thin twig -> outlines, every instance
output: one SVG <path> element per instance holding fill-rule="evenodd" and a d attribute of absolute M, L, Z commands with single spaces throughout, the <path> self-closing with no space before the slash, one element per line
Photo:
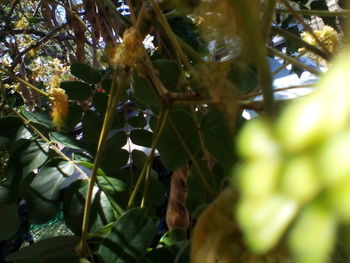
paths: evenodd
<path fill-rule="evenodd" d="M 267 49 L 270 53 L 283 59 L 289 62 L 290 62 L 290 64 L 294 65 L 312 73 L 316 75 L 320 75 L 322 73 L 318 70 L 313 68 L 306 65 L 302 63 L 296 59 L 287 55 L 286 54 L 281 52 L 275 48 L 269 47 L 267 47 Z"/>
<path fill-rule="evenodd" d="M 285 38 L 286 39 L 291 41 L 302 47 L 303 47 L 317 55 L 323 58 L 328 61 L 330 58 L 329 54 L 326 53 L 321 49 L 316 46 L 310 44 L 305 41 L 299 37 L 294 34 L 287 31 L 281 28 L 277 27 L 273 27 L 271 28 L 272 32 Z"/>
<path fill-rule="evenodd" d="M 315 34 L 313 30 L 310 25 L 307 24 L 302 16 L 298 13 L 296 11 L 289 3 L 287 0 L 278 0 L 280 1 L 284 4 L 298 22 L 303 25 L 307 32 L 311 34 L 311 35 L 320 46 L 326 54 L 330 57 L 331 55 L 329 51 L 325 45 Z"/>
<path fill-rule="evenodd" d="M 274 93 L 281 91 L 293 89 L 302 88 L 314 87 L 316 85 L 313 83 L 311 84 L 305 84 L 292 86 L 281 88 L 274 89 Z M 262 92 L 255 92 L 253 93 L 252 93 L 242 96 L 242 99 L 248 99 L 253 98 L 257 96 L 262 95 Z"/>

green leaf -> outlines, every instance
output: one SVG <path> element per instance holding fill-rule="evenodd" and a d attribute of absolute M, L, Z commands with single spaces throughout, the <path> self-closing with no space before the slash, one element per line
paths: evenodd
<path fill-rule="evenodd" d="M 162 237 L 159 242 L 159 244 L 157 247 L 171 246 L 181 241 L 183 241 L 187 239 L 187 232 L 182 229 L 172 229 L 174 230 L 167 231 Z"/>
<path fill-rule="evenodd" d="M 61 82 L 60 87 L 65 90 L 67 95 L 70 100 L 74 100 L 81 101 L 88 99 L 91 95 L 92 93 L 92 89 L 90 85 L 83 82 L 77 81 L 68 81 L 66 82 Z"/>
<path fill-rule="evenodd" d="M 191 166 L 191 171 L 187 181 L 187 186 L 188 194 L 186 200 L 186 206 L 189 212 L 193 218 L 197 217 L 200 210 L 200 209 L 205 207 L 204 205 L 208 203 L 208 198 L 209 196 L 196 170 L 192 167 Z M 211 175 L 210 173 L 206 167 L 205 163 L 201 162 L 199 162 L 200 167 L 203 172 L 204 175 L 209 175 L 205 177 L 209 182 L 208 178 L 210 174 Z"/>
<path fill-rule="evenodd" d="M 92 103 L 98 112 L 103 116 L 105 114 L 108 102 L 108 96 L 105 94 L 98 92 L 94 95 L 94 97 Z"/>
<path fill-rule="evenodd" d="M 133 165 L 141 170 L 144 165 L 148 157 L 147 156 L 143 151 L 135 150 L 133 150 L 131 154 L 132 162 Z"/>
<path fill-rule="evenodd" d="M 66 124 L 69 129 L 72 130 L 74 129 L 76 125 L 80 122 L 83 114 L 83 110 L 81 106 L 76 104 L 70 104 L 69 107 L 68 112 L 68 116 L 66 120 Z"/>
<path fill-rule="evenodd" d="M 101 129 L 102 124 L 102 120 L 98 115 L 97 113 L 90 110 L 86 112 L 85 111 L 82 121 L 82 126 L 83 136 L 82 140 L 91 151 L 96 151 L 97 144 L 99 137 Z"/>
<path fill-rule="evenodd" d="M 65 191 L 63 199 L 63 211 L 66 224 L 76 235 L 80 236 L 81 232 L 83 216 L 85 200 L 88 187 L 88 182 L 85 180 L 77 180 L 70 185 Z M 92 202 L 91 212 L 89 226 L 89 231 L 92 232 L 98 231 L 101 227 L 109 223 L 114 219 L 113 212 L 111 205 L 107 197 L 103 191 L 97 187 L 94 187 Z"/>
<path fill-rule="evenodd" d="M 45 223 L 51 219 L 59 212 L 60 198 L 60 192 L 62 184 L 64 181 L 66 176 L 70 176 L 74 173 L 74 168 L 72 164 L 68 162 L 64 161 L 57 160 L 53 160 L 40 169 L 40 172 L 35 176 L 25 197 L 28 206 L 29 212 L 29 219 L 31 223 L 37 224 L 41 224 Z"/>
<path fill-rule="evenodd" d="M 151 148 L 152 144 L 152 141 L 153 133 L 147 130 L 141 129 L 135 129 L 130 132 L 130 138 L 131 140 L 134 144 L 142 146 Z"/>
<path fill-rule="evenodd" d="M 71 68 L 71 73 L 78 78 L 90 84 L 96 84 L 100 82 L 101 80 L 101 76 L 100 72 L 92 68 L 88 65 L 83 63 L 73 63 L 70 68 Z"/>
<path fill-rule="evenodd" d="M 23 248 L 19 251 L 9 255 L 6 258 L 7 261 L 15 263 L 63 263 L 61 262 L 70 263 L 79 263 L 79 256 L 76 254 L 75 249 L 79 241 L 78 237 L 72 236 L 57 236 L 42 240 L 29 246 Z"/>
<path fill-rule="evenodd" d="M 127 150 L 123 149 L 115 149 L 112 151 L 113 150 L 107 151 L 105 151 L 101 164 L 101 168 L 109 175 L 114 173 L 127 164 L 129 158 L 129 154 Z"/>
<path fill-rule="evenodd" d="M 15 116 L 10 115 L 0 118 L 0 127 L 6 127 L 6 129 L 4 128 L 0 130 L 0 146 L 6 146 L 10 144 L 14 139 L 16 135 L 17 132 L 22 125 L 23 124 L 22 120 Z"/>
<path fill-rule="evenodd" d="M 133 75 L 132 84 L 132 91 L 135 98 L 141 103 L 145 105 L 159 106 L 159 99 L 157 94 L 149 81 L 149 80 L 134 73 Z"/>
<path fill-rule="evenodd" d="M 235 62 L 237 63 L 232 63 L 231 66 L 228 78 L 237 85 L 236 86 L 242 93 L 243 94 L 247 94 L 255 89 L 258 83 L 257 75 L 255 71 L 244 62 Z"/>
<path fill-rule="evenodd" d="M 159 263 L 170 262 L 185 263 L 189 263 L 190 261 L 190 246 L 189 241 L 185 240 L 187 241 L 182 241 L 170 246 L 167 246 L 155 249 L 148 252 L 143 256 L 139 262 L 140 263 Z"/>
<path fill-rule="evenodd" d="M 158 176 L 156 172 L 152 170 L 150 175 L 149 182 L 149 187 L 147 199 L 147 202 L 151 205 L 159 206 L 163 204 L 165 200 L 165 193 L 164 189 L 163 184 L 159 181 Z"/>
<path fill-rule="evenodd" d="M 141 129 L 145 127 L 147 125 L 147 121 L 145 117 L 144 117 L 142 113 L 141 113 L 137 116 L 133 116 L 128 119 L 128 123 L 132 126 L 136 128 L 141 128 Z"/>
<path fill-rule="evenodd" d="M 17 210 L 18 210 L 17 204 L 12 204 L 8 205 L 4 204 L 0 204 L 0 215 L 1 213 L 0 220 L 0 241 L 6 240 L 10 238 L 17 232 L 20 227 L 21 224 Z"/>
<path fill-rule="evenodd" d="M 110 138 L 108 139 L 106 144 L 106 148 L 104 152 L 103 157 L 101 164 L 101 168 L 108 174 L 112 174 L 125 165 L 126 165 L 129 158 L 129 152 L 124 149 L 120 149 L 126 144 L 127 140 L 127 137 L 125 132 L 123 131 L 119 131 Z"/>
<path fill-rule="evenodd" d="M 103 263 L 137 263 L 146 250 L 151 243 L 156 233 L 156 231 L 159 221 L 159 219 L 150 214 L 149 210 L 145 208 L 135 208 L 128 211 L 124 214 L 115 222 L 111 231 L 107 236 L 98 249 L 97 254 Z"/>
<path fill-rule="evenodd" d="M 65 146 L 72 149 L 82 150 L 81 143 L 77 140 L 72 137 L 66 135 L 66 134 L 58 132 L 50 132 L 49 135 L 51 141 Z"/>
<path fill-rule="evenodd" d="M 209 151 L 222 165 L 228 169 L 231 167 L 235 160 L 234 153 L 233 137 L 227 125 L 227 121 L 222 113 L 216 109 L 212 109 L 209 113 L 205 115 L 201 122 L 201 129 L 203 133 L 207 147 Z"/>
<path fill-rule="evenodd" d="M 25 109 L 22 113 L 25 118 L 34 123 L 42 125 L 47 128 L 52 128 L 52 124 L 51 119 L 48 113 L 46 112 L 30 112 L 26 110 Z"/>
<path fill-rule="evenodd" d="M 177 63 L 170 60 L 160 59 L 158 60 L 154 60 L 153 63 L 154 67 L 158 70 L 160 80 L 166 87 L 173 91 L 175 91 L 178 83 L 179 82 L 180 72 L 179 67 Z"/>
<path fill-rule="evenodd" d="M 189 157 L 178 138 L 172 127 L 168 121 L 165 126 L 159 142 L 158 149 L 162 162 L 167 169 L 171 170 L 175 170 L 180 168 L 189 161 Z M 181 137 L 186 144 L 193 155 L 195 155 L 200 148 L 196 124 L 189 114 L 183 111 L 176 111 L 170 114 L 172 121 L 179 132 Z"/>
<path fill-rule="evenodd" d="M 126 182 L 119 178 L 108 176 L 97 176 L 97 181 L 98 185 L 105 193 L 111 202 L 113 202 L 113 207 L 118 217 L 123 213 L 128 201 L 130 188 Z"/>
<path fill-rule="evenodd" d="M 20 146 L 11 156 L 9 160 L 8 165 L 6 169 L 6 179 L 0 185 L 0 203 L 8 203 L 15 202 L 20 196 L 30 183 L 32 178 L 32 174 L 31 173 L 33 170 L 38 168 L 47 160 L 48 156 L 49 145 L 38 140 L 31 142 L 27 141 Z"/>
<path fill-rule="evenodd" d="M 106 147 L 106 151 L 113 150 L 116 148 L 120 148 L 124 146 L 127 142 L 127 136 L 125 132 L 123 131 L 119 131 L 116 133 L 111 137 L 107 140 Z"/>

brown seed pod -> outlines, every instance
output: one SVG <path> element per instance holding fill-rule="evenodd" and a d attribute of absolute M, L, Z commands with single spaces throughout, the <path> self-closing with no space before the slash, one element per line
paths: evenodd
<path fill-rule="evenodd" d="M 83 0 L 84 8 L 86 12 L 86 17 L 90 24 L 91 25 L 92 33 L 95 39 L 94 39 L 97 43 L 99 39 L 101 34 L 100 33 L 101 29 L 100 28 L 100 21 L 99 21 L 97 13 L 95 0 Z"/>
<path fill-rule="evenodd" d="M 103 39 L 107 45 L 108 46 L 113 46 L 116 44 L 113 36 L 113 32 L 112 28 L 109 24 L 104 18 L 100 12 L 99 11 L 97 18 L 99 22 L 100 28 L 100 32 Z"/>
<path fill-rule="evenodd" d="M 189 173 L 189 169 L 187 165 L 181 169 L 177 170 L 173 172 L 171 181 L 170 194 L 167 208 L 166 217 L 166 222 L 169 230 L 176 229 L 182 229 L 186 231 L 189 225 L 189 215 L 188 211 L 186 207 L 187 187 L 187 180 Z"/>
<path fill-rule="evenodd" d="M 54 27 L 53 20 L 52 22 L 54 15 L 54 10 L 47 1 L 48 0 L 42 0 L 41 3 L 41 9 L 42 15 L 44 19 L 45 26 L 50 29 L 53 29 Z"/>

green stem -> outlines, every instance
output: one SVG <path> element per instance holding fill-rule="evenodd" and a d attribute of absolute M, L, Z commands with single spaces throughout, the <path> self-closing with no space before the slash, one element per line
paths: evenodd
<path fill-rule="evenodd" d="M 276 27 L 272 27 L 272 32 L 285 38 L 286 39 L 291 41 L 302 47 L 303 47 L 317 55 L 323 58 L 328 61 L 330 59 L 329 54 L 326 53 L 321 49 L 316 46 L 310 44 L 305 41 L 299 37 L 294 34 L 287 31 L 283 29 Z"/>
<path fill-rule="evenodd" d="M 295 12 L 301 15 L 306 16 L 315 16 L 324 17 L 341 16 L 349 16 L 350 14 L 350 10 L 335 11 L 319 10 L 295 10 Z M 278 13 L 291 13 L 291 11 L 287 9 L 281 9 L 277 8 L 276 11 Z"/>
<path fill-rule="evenodd" d="M 117 71 L 115 70 L 113 77 L 111 89 L 108 101 L 107 107 L 101 132 L 98 144 L 95 158 L 91 176 L 89 181 L 88 190 L 85 202 L 84 213 L 82 227 L 82 232 L 80 246 L 80 254 L 84 255 L 86 250 L 89 227 L 89 224 L 91 209 L 92 198 L 94 186 L 97 176 L 98 168 L 99 168 L 108 135 L 114 119 L 114 116 L 117 110 L 117 105 L 121 97 L 125 87 L 126 87 L 126 83 L 129 76 L 127 74 L 123 76 L 118 87 L 117 78 Z"/>
<path fill-rule="evenodd" d="M 176 54 L 180 69 L 182 72 L 182 62 L 186 67 L 190 68 L 190 65 L 183 52 L 178 41 L 176 36 L 173 32 L 165 16 L 159 6 L 156 2 L 155 0 L 149 0 L 152 4 L 152 6 L 157 17 L 170 41 L 172 44 Z"/>
<path fill-rule="evenodd" d="M 260 84 L 263 93 L 264 105 L 265 111 L 268 117 L 273 118 L 275 115 L 274 99 L 273 95 L 272 82 L 272 77 L 268 63 L 265 44 L 265 40 L 262 36 L 259 30 L 258 20 L 254 17 L 250 9 L 245 0 L 236 0 L 235 3 L 243 19 L 244 20 L 242 24 L 243 30 L 247 36 L 247 40 L 250 45 L 250 51 L 252 59 L 255 60 L 255 64 L 257 67 Z"/>
<path fill-rule="evenodd" d="M 267 48 L 267 49 L 271 54 L 279 57 L 289 62 L 290 62 L 290 64 L 294 65 L 308 71 L 316 75 L 320 75 L 322 73 L 318 70 L 313 68 L 306 65 L 302 63 L 296 59 L 285 54 L 274 48 L 268 47 Z"/>
<path fill-rule="evenodd" d="M 132 193 L 128 202 L 127 208 L 129 208 L 133 205 L 134 201 L 134 200 L 143 180 L 150 168 L 150 166 L 153 160 L 156 148 L 159 142 L 160 138 L 165 126 L 165 124 L 168 118 L 169 112 L 170 111 L 168 107 L 166 107 L 165 110 L 162 110 L 161 113 L 159 120 L 158 120 L 156 128 L 154 132 L 154 135 L 152 139 L 152 147 L 151 152 L 147 159 L 145 164 L 144 164 L 143 168 L 134 188 Z M 144 205 L 146 200 L 145 195 L 145 191 L 142 202 L 142 205 Z M 148 180 L 146 180 L 145 184 L 145 190 L 148 191 L 148 186 L 146 186 L 148 184 Z"/>
<path fill-rule="evenodd" d="M 44 96 L 49 97 L 49 95 L 48 93 L 41 90 L 37 88 L 36 87 L 25 80 L 8 71 L 4 69 L 0 68 L 0 72 L 1 71 L 17 81 L 22 84 L 35 91 Z"/>
<path fill-rule="evenodd" d="M 197 161 L 191 152 L 187 144 L 183 139 L 182 136 L 178 130 L 176 126 L 173 122 L 171 118 L 169 116 L 169 122 L 178 139 L 183 147 L 195 168 L 203 184 L 207 191 L 212 197 L 214 196 L 214 192 L 206 179 L 204 174 L 199 165 Z"/>
<path fill-rule="evenodd" d="M 36 134 L 46 143 L 50 145 L 50 149 L 51 149 L 57 153 L 61 158 L 68 162 L 72 164 L 76 170 L 80 172 L 80 174 L 84 176 L 85 178 L 89 178 L 87 174 L 78 166 L 77 167 L 76 163 L 72 160 L 66 155 L 51 141 L 44 135 L 34 126 L 32 125 L 30 120 L 26 119 L 23 115 L 13 109 L 12 108 L 12 112 L 16 114 L 23 122 L 27 128 L 31 130 Z"/>
<path fill-rule="evenodd" d="M 275 7 L 277 0 L 268 0 L 264 13 L 262 21 L 263 25 L 262 26 L 262 36 L 265 41 L 268 37 L 270 33 L 271 25 L 274 15 Z"/>
<path fill-rule="evenodd" d="M 315 34 L 313 30 L 310 25 L 307 24 L 302 16 L 298 13 L 296 11 L 289 3 L 287 0 L 278 0 L 284 4 L 294 17 L 304 28 L 307 32 L 311 34 L 311 35 L 314 39 L 328 56 L 330 57 L 331 55 L 329 51 L 325 45 Z"/>

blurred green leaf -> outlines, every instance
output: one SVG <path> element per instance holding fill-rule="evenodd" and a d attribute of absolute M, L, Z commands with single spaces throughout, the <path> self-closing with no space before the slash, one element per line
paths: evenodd
<path fill-rule="evenodd" d="M 101 76 L 100 72 L 92 68 L 88 65 L 83 63 L 72 63 L 70 69 L 71 69 L 71 73 L 76 77 L 90 84 L 96 84 L 100 82 L 101 80 Z"/>
<path fill-rule="evenodd" d="M 146 208 L 135 208 L 128 211 L 121 216 L 114 224 L 110 232 L 100 246 L 97 252 L 97 254 L 103 263 L 137 263 L 146 250 L 151 243 L 156 233 L 156 230 L 159 222 L 158 218 L 153 216 Z"/>
<path fill-rule="evenodd" d="M 10 204 L 8 205 L 4 204 L 0 204 L 0 215 L 1 213 L 0 220 L 0 241 L 6 240 L 10 238 L 17 232 L 21 225 L 20 219 L 17 210 L 19 209 L 18 208 L 17 204 Z"/>
<path fill-rule="evenodd" d="M 90 85 L 83 82 L 77 81 L 68 81 L 66 82 L 61 82 L 60 87 L 65 90 L 66 94 L 67 94 L 69 99 L 72 100 L 82 101 L 88 99 L 92 94 L 92 89 Z"/>
<path fill-rule="evenodd" d="M 61 263 L 63 262 L 68 263 L 78 263 L 80 262 L 78 254 L 74 251 L 79 241 L 78 237 L 72 236 L 57 236 L 42 240 L 29 246 L 23 248 L 17 252 L 13 253 L 6 257 L 6 260 L 10 262 L 17 263 Z"/>

